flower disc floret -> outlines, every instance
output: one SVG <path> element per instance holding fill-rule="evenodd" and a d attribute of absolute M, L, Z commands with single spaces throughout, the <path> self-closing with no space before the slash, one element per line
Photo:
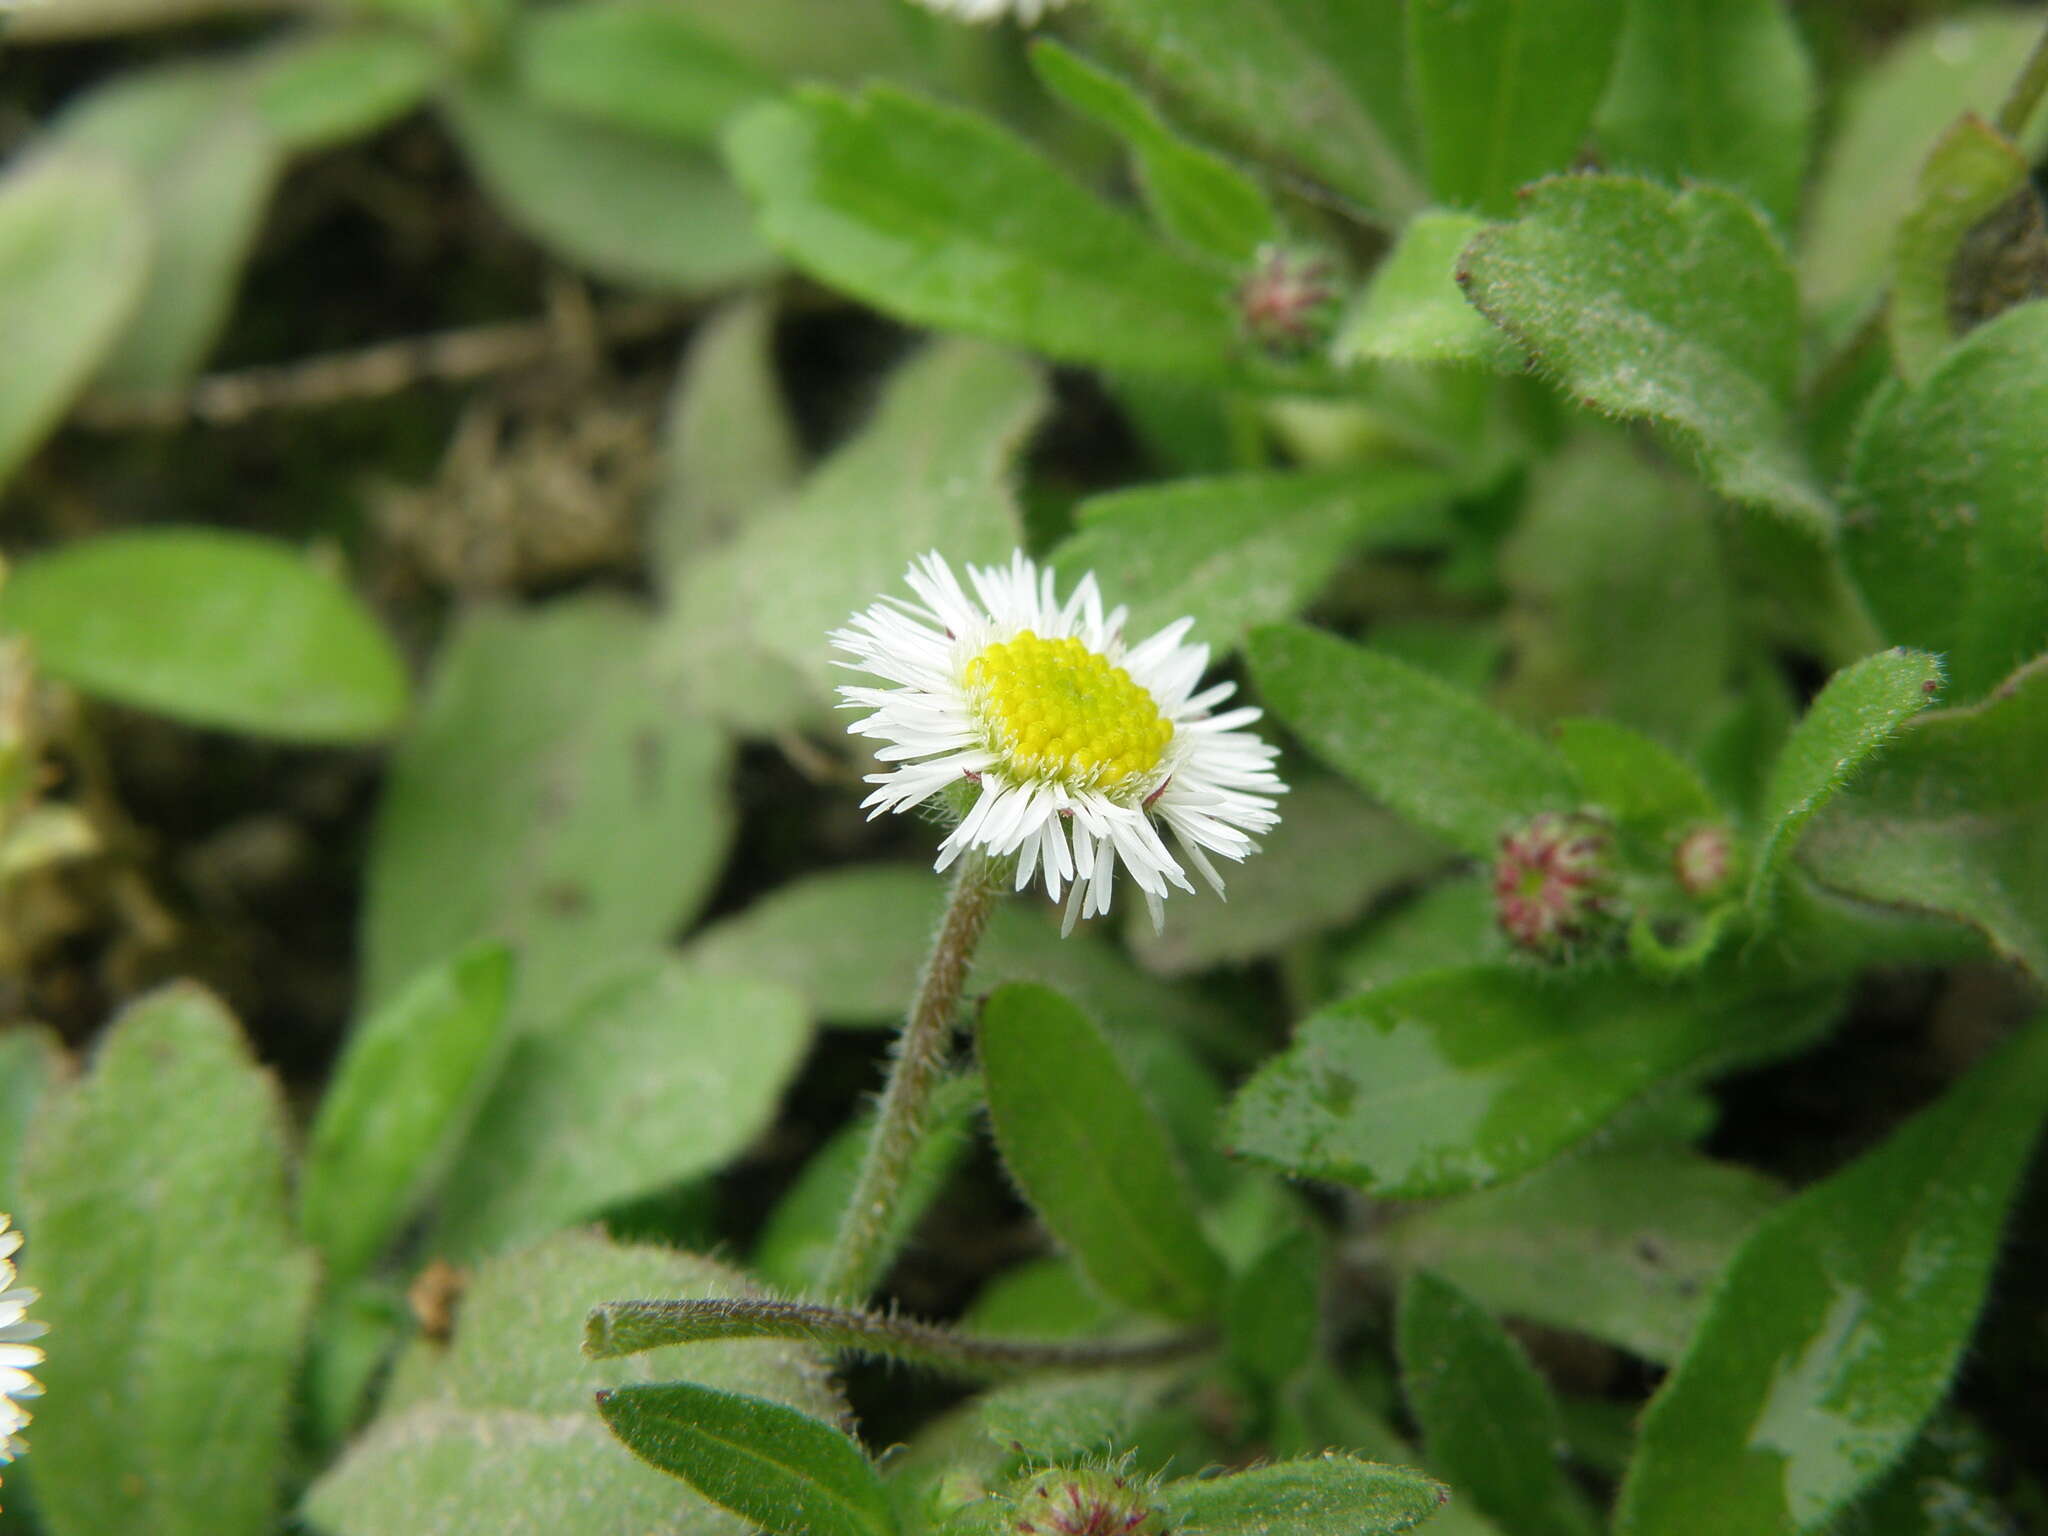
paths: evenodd
<path fill-rule="evenodd" d="M 1276 750 L 1242 728 L 1260 716 L 1255 708 L 1215 711 L 1236 685 L 1201 686 L 1209 650 L 1185 640 L 1193 620 L 1182 619 L 1133 645 L 1124 640 L 1125 609 L 1107 610 L 1091 573 L 1062 601 L 1053 576 L 1019 553 L 1005 566 L 967 568 L 965 586 L 937 553 L 915 562 L 906 577 L 917 602 L 885 598 L 831 637 L 855 668 L 883 684 L 842 687 L 845 704 L 867 712 L 848 729 L 878 743 L 867 806 L 874 815 L 911 810 L 963 781 L 977 788 L 972 804 L 941 845 L 936 867 L 944 869 L 971 848 L 1015 863 L 1018 890 L 1041 878 L 1055 901 L 1066 891 L 1066 923 L 1106 912 L 1118 866 L 1128 871 L 1158 923 L 1168 888 L 1193 889 L 1181 859 L 1220 893 L 1223 885 L 1210 856 L 1239 860 L 1256 850 L 1255 836 L 1277 823 L 1277 796 L 1286 789 L 1272 769 Z M 1169 851 L 1163 833 L 1172 833 L 1180 857 Z"/>
<path fill-rule="evenodd" d="M 1011 639 L 992 644 L 968 663 L 965 676 L 986 724 L 992 749 L 1017 777 L 1054 780 L 1076 787 L 1124 785 L 1151 772 L 1174 734 L 1152 698 L 1123 668 L 1087 648 L 1078 637 L 1042 638 L 1027 628 Z"/>

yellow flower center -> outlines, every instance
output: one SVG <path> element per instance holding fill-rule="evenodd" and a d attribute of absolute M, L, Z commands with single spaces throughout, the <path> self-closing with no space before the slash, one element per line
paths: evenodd
<path fill-rule="evenodd" d="M 1010 771 L 1018 777 L 1054 779 L 1112 789 L 1144 776 L 1156 766 L 1174 731 L 1171 723 L 1161 716 L 1151 695 L 1124 670 L 1073 637 L 1046 639 L 1024 629 L 1011 639 L 988 646 L 969 663 L 965 674 Z"/>

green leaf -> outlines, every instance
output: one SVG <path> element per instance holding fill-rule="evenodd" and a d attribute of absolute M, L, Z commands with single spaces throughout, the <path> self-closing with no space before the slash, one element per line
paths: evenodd
<path fill-rule="evenodd" d="M 1472 695 L 1415 668 L 1315 630 L 1272 626 L 1253 633 L 1248 652 L 1259 690 L 1278 716 L 1321 760 L 1407 818 L 1470 854 L 1491 859 L 1502 835 L 1541 811 L 1571 807 L 1577 789 L 1565 764 L 1547 745 L 1499 716 Z"/>
<path fill-rule="evenodd" d="M 1380 531 L 1448 500 L 1453 488 L 1447 478 L 1429 470 L 1383 468 L 1264 473 L 1171 481 L 1090 498 L 1076 509 L 1077 532 L 1055 552 L 1055 563 L 1067 583 L 1092 569 L 1113 599 L 1133 610 L 1126 632 L 1136 640 L 1186 615 L 1197 619 L 1195 636 L 1222 652 L 1252 627 L 1291 618 L 1318 595 L 1345 558 Z"/>
<path fill-rule="evenodd" d="M 1881 394 L 1857 439 L 1851 469 L 1850 513 L 1844 527 L 1844 555 L 1887 638 L 1942 652 L 1953 698 L 1980 698 L 2016 666 L 2048 648 L 2048 543 L 2042 536 L 2040 487 L 2048 470 L 2048 445 L 2040 426 L 2048 407 L 2048 301 L 2016 307 L 1967 334 L 1917 387 Z"/>
<path fill-rule="evenodd" d="M 1176 1480 L 1160 1488 L 1157 1501 L 1173 1527 L 1213 1536 L 1378 1536 L 1405 1531 L 1424 1521 L 1449 1499 L 1450 1491 L 1424 1475 L 1331 1452 L 1315 1458 L 1279 1462 L 1209 1478 Z"/>
<path fill-rule="evenodd" d="M 577 1349 L 581 1319 L 592 1300 L 622 1293 L 710 1298 L 758 1295 L 738 1272 L 699 1257 L 662 1248 L 620 1246 L 578 1231 L 482 1264 L 464 1294 L 452 1345 L 416 1342 L 398 1364 L 381 1417 L 311 1489 L 303 1513 L 318 1529 L 339 1536 L 459 1536 L 485 1529 L 497 1536 L 644 1536 L 655 1531 L 701 1536 L 743 1536 L 752 1527 L 698 1498 L 687 1487 L 639 1463 L 606 1429 L 595 1408 L 593 1392 L 651 1380 L 685 1381 L 776 1400 L 805 1413 L 835 1419 L 845 1413 L 820 1353 L 807 1345 L 776 1340 L 712 1343 L 666 1349 L 620 1361 L 590 1362 Z"/>
<path fill-rule="evenodd" d="M 796 1295 L 814 1290 L 822 1276 L 876 1124 L 873 1110 L 852 1120 L 814 1155 L 769 1215 L 754 1248 L 749 1270 L 780 1291 Z M 979 1078 L 966 1074 L 943 1080 L 933 1092 L 922 1131 L 894 1211 L 891 1229 L 873 1268 L 885 1274 L 894 1255 L 901 1251 L 972 1145 L 983 1099 Z"/>
<path fill-rule="evenodd" d="M 2000 1228 L 2048 1101 L 2048 1025 L 2037 1021 L 1876 1149 L 1779 1208 L 1750 1236 L 1724 1276 L 1691 1348 L 1651 1403 L 1621 1500 L 1619 1530 L 1639 1536 L 1741 1531 L 1789 1536 L 1824 1525 L 1907 1448 L 1923 1420 L 1944 1394 L 1972 1330 L 1998 1250 Z"/>
<path fill-rule="evenodd" d="M 1600 808 L 1626 830 L 1652 842 L 1718 817 L 1718 808 L 1692 766 L 1655 741 L 1611 720 L 1592 718 L 1561 721 L 1552 730 L 1558 749 L 1570 764 L 1587 802 Z"/>
<path fill-rule="evenodd" d="M 1760 804 L 1757 825 L 1762 829 L 1747 897 L 1752 908 L 1764 908 L 1801 831 L 1814 814 L 1844 787 L 1867 761 L 1884 751 L 1905 723 L 1930 704 L 1943 676 L 1939 660 L 1929 654 L 1896 650 L 1867 657 L 1834 675 L 1787 738 L 1773 767 Z"/>
<path fill-rule="evenodd" d="M 0 628 L 28 637 L 42 672 L 110 699 L 200 724 L 307 742 L 359 741 L 388 734 L 406 708 L 407 678 L 396 648 L 350 590 L 287 546 L 249 534 L 202 528 L 160 528 L 101 535 L 31 558 L 14 570 L 0 592 Z"/>
<path fill-rule="evenodd" d="M 658 578 L 672 590 L 687 566 L 738 534 L 752 517 L 765 512 L 797 486 L 803 454 L 776 376 L 772 349 L 775 309 L 766 295 L 755 295 L 735 300 L 708 317 L 690 344 L 671 397 L 663 437 L 663 475 L 649 517 L 650 559 Z"/>
<path fill-rule="evenodd" d="M 481 945 L 421 975 L 355 1029 L 334 1069 L 309 1136 L 300 1192 L 300 1227 L 326 1260 L 330 1278 L 352 1276 L 372 1264 L 401 1222 L 414 1214 L 463 1141 L 497 1067 L 512 982 L 511 955 L 501 944 Z"/>
<path fill-rule="evenodd" d="M 468 1258 L 550 1230 L 614 1204 L 717 1169 L 765 1130 L 810 1038 L 799 997 L 778 982 L 703 975 L 667 958 L 638 963 L 592 989 L 576 1009 L 518 1040 L 449 1180 L 436 1241 L 449 1254 Z"/>
<path fill-rule="evenodd" d="M 276 1085 L 253 1063 L 233 1021 L 209 993 L 182 983 L 148 995 L 114 1021 L 77 1089 L 49 1101 L 30 1132 L 20 1176 L 25 1206 L 21 1226 L 34 1237 L 24 1277 L 43 1292 L 34 1315 L 64 1341 L 35 1372 L 49 1394 L 35 1409 L 36 1500 L 51 1536 L 257 1536 L 272 1529 L 290 1422 L 290 1396 L 316 1278 L 312 1256 L 296 1243 L 286 1210 L 284 1121 Z"/>
<path fill-rule="evenodd" d="M 1040 80 L 1064 105 L 1119 135 L 1135 159 L 1138 183 L 1155 221 L 1192 252 L 1209 255 L 1236 266 L 1248 267 L 1262 246 L 1276 241 L 1280 232 L 1277 218 L 1260 185 L 1222 158 L 1178 136 L 1146 98 L 1118 75 L 1047 38 L 1032 45 L 1031 63 Z"/>
<path fill-rule="evenodd" d="M 1179 1319 L 1198 1319 L 1214 1309 L 1224 1278 L 1220 1261 L 1203 1236 L 1189 1194 L 1165 1132 L 1094 1025 L 1070 1003 L 1043 987 L 1014 983 L 998 989 L 980 1011 L 978 1038 L 992 1126 L 1006 1166 L 1050 1230 L 1068 1247 L 1099 1291 L 1137 1310 Z"/>
<path fill-rule="evenodd" d="M 1630 0 L 1619 53 L 1597 120 L 1599 136 L 1617 168 L 1644 172 L 1675 183 L 1706 180 L 1744 194 L 1765 208 L 1782 230 L 1795 228 L 1815 118 L 1816 89 L 1812 64 L 1785 0 Z"/>
<path fill-rule="evenodd" d="M 1400 35 L 1401 13 L 1397 0 L 1363 0 L 1335 7 L 1320 0 L 1246 0 L 1230 4 L 1190 3 L 1186 0 L 1099 0 L 1092 8 L 1104 25 L 1142 58 L 1146 75 L 1162 79 L 1265 156 L 1287 161 L 1369 208 L 1400 216 L 1421 208 L 1424 198 L 1407 140 L 1403 59 L 1390 40 Z"/>
<path fill-rule="evenodd" d="M 858 1444 L 836 1428 L 774 1402 L 681 1382 L 620 1388 L 599 1394 L 599 1409 L 609 1427 L 638 1456 L 775 1536 L 894 1536 L 895 1521 L 879 1477 Z"/>
<path fill-rule="evenodd" d="M 249 86 L 251 104 L 268 131 L 287 152 L 306 152 L 336 146 L 375 132 L 416 108 L 446 68 L 443 53 L 415 34 L 407 31 L 348 28 L 310 32 L 254 60 Z"/>
<path fill-rule="evenodd" d="M 1660 1365 L 1674 1363 L 1692 1337 L 1713 1282 L 1748 1232 L 1778 1201 L 1772 1182 L 1743 1168 L 1709 1161 L 1679 1147 L 1627 1146 L 1568 1157 L 1510 1184 L 1469 1194 L 1403 1218 L 1384 1233 L 1398 1266 L 1435 1271 L 1494 1311 L 1598 1338 Z"/>
<path fill-rule="evenodd" d="M 0 485 L 55 425 L 114 340 L 140 296 L 148 267 L 151 231 L 137 188 L 117 167 L 77 154 L 20 156 L 0 181 L 0 332 L 7 336 L 11 363 L 0 396 Z"/>
<path fill-rule="evenodd" d="M 1226 1140 L 1238 1151 L 1297 1173 L 1352 1183 L 1388 1198 L 1419 1198 L 1493 1184 L 1530 1170 L 1593 1132 L 1629 1102 L 1655 1089 L 1802 1043 L 1830 1019 L 1836 998 L 1830 989 L 1770 992 L 1736 971 L 1684 990 L 1614 971 L 1552 975 L 1521 965 L 1422 974 L 1335 1004 L 1305 1022 L 1292 1048 L 1267 1064 L 1239 1091 L 1226 1123 Z"/>
<path fill-rule="evenodd" d="M 1891 275 L 1897 227 L 1912 207 L 1923 162 L 1939 137 L 1966 111 L 1991 116 L 2007 93 L 2039 32 L 2040 19 L 2024 8 L 1985 6 L 1963 15 L 1938 18 L 1901 38 L 1879 62 L 1843 93 L 1835 134 L 1823 159 L 1801 253 L 1802 288 L 1828 334 L 1840 338 L 1854 325 Z M 2021 144 L 2031 159 L 2048 139 L 2048 115 L 2039 114 Z"/>
<path fill-rule="evenodd" d="M 789 504 L 755 516 L 735 540 L 693 563 L 685 574 L 659 645 L 696 700 L 742 729 L 764 734 L 825 719 L 847 672 L 834 664 L 828 633 L 886 593 L 899 593 L 910 560 L 936 548 L 956 565 L 1005 561 L 1022 540 L 1013 482 L 1015 458 L 1048 405 L 1042 375 L 1012 354 L 957 338 L 934 343 L 896 370 L 870 422 L 816 471 Z"/>
<path fill-rule="evenodd" d="M 1802 850 L 1803 862 L 1826 886 L 1867 901 L 1956 916 L 1985 932 L 1999 952 L 2027 968 L 2038 981 L 2048 981 L 2048 887 L 2038 876 L 2048 855 L 2048 782 L 2040 768 L 2048 759 L 2048 660 L 2026 666 L 1983 704 L 1925 715 L 1905 731 L 1875 771 L 1835 801 L 1814 825 Z"/>
<path fill-rule="evenodd" d="M 1233 336 L 1227 274 L 1212 271 L 1153 239 L 1135 220 L 1082 189 L 1026 143 L 986 119 L 878 85 L 853 95 L 812 87 L 745 113 L 726 136 L 727 154 L 737 180 L 755 197 L 767 236 L 814 276 L 906 321 L 1034 348 L 1063 360 L 1130 372 L 1219 377 L 1227 371 Z"/>
<path fill-rule="evenodd" d="M 1614 431 L 1580 431 L 1533 470 L 1519 520 L 1500 548 L 1500 573 L 1513 601 L 1506 623 L 1516 642 L 1515 668 L 1504 690 L 1504 704 L 1525 717 L 1544 719 L 1570 714 L 1605 714 L 1677 747 L 1694 748 L 1727 694 L 1736 663 L 1736 608 L 1709 497 Z"/>
<path fill-rule="evenodd" d="M 33 1116 L 45 1098 L 66 1088 L 70 1069 L 63 1047 L 54 1032 L 42 1026 L 21 1024 L 0 1031 L 0 1210 L 11 1211 L 21 1209 L 19 1175 L 22 1151 Z"/>
<path fill-rule="evenodd" d="M 1323 1264 L 1322 1245 L 1310 1231 L 1296 1230 L 1282 1235 L 1232 1280 L 1223 1307 L 1226 1355 L 1238 1370 L 1261 1382 L 1280 1383 L 1308 1366 L 1315 1355 L 1321 1330 L 1320 1300 Z"/>
<path fill-rule="evenodd" d="M 1567 168 L 1578 155 L 1605 86 L 1622 29 L 1623 0 L 1413 0 L 1406 11 L 1410 82 L 1432 188 L 1440 202 L 1484 213 L 1510 217 L 1516 210 L 1516 191 L 1525 181 Z"/>
<path fill-rule="evenodd" d="M 1831 532 L 1835 515 L 1793 442 L 1789 415 L 1799 366 L 1800 311 L 1793 276 L 1775 237 L 1752 205 L 1719 187 L 1695 186 L 1679 194 L 1631 177 L 1573 176 L 1545 181 L 1529 191 L 1520 220 L 1481 232 L 1467 250 L 1460 278 L 1474 303 L 1525 347 L 1562 388 L 1595 410 L 1657 422 L 1698 454 L 1710 482 L 1733 500 L 1769 510 L 1818 540 Z"/>
<path fill-rule="evenodd" d="M 597 276 L 631 285 L 690 293 L 727 287 L 768 273 L 776 263 L 756 231 L 745 201 L 706 157 L 674 143 L 565 115 L 502 87 L 472 82 L 443 99 L 447 122 L 493 201 L 541 243 Z"/>
<path fill-rule="evenodd" d="M 1887 317 L 1893 356 L 1900 374 L 1910 386 L 1923 384 L 1959 329 L 1951 320 L 1951 284 L 1958 255 L 1970 233 L 2028 183 L 2028 159 L 2010 140 L 1972 113 L 1958 120 L 1940 138 L 1922 166 L 1913 204 L 1899 225 Z"/>
<path fill-rule="evenodd" d="M 654 685 L 648 664 L 648 622 L 639 610 L 612 598 L 585 595 L 526 610 L 487 606 L 469 612 L 445 643 L 425 705 L 395 754 L 372 836 L 362 934 L 365 1006 L 378 1007 L 415 974 L 486 937 L 506 940 L 519 960 L 515 1013 L 523 1026 L 556 1024 L 598 974 L 666 939 L 697 910 L 723 862 L 732 821 L 724 790 L 729 751 L 721 734 Z"/>
<path fill-rule="evenodd" d="M 1483 1512 L 1526 1536 L 1592 1536 L 1593 1518 L 1566 1478 L 1556 1453 L 1563 1437 L 1556 1402 L 1522 1350 L 1490 1315 L 1451 1283 L 1425 1270 L 1410 1275 L 1403 1287 L 1398 1314 L 1397 1339 L 1405 1395 L 1423 1436 L 1429 1461 L 1456 1492 L 1470 1497 Z"/>
<path fill-rule="evenodd" d="M 1260 853 L 1230 873 L 1228 901 L 1207 890 L 1176 900 L 1164 931 L 1137 924 L 1126 929 L 1126 940 L 1148 970 L 1173 977 L 1221 964 L 1242 964 L 1355 918 L 1370 902 L 1442 865 L 1447 857 L 1442 845 L 1366 802 L 1342 784 L 1324 777 L 1292 782 L 1281 823 L 1262 839 Z"/>
<path fill-rule="evenodd" d="M 1071 1459 L 1090 1453 L 1112 1453 L 1138 1436 L 1144 1414 L 1156 1406 L 1165 1379 L 1156 1371 L 1148 1377 L 1036 1375 L 989 1391 L 976 1400 L 983 1433 L 996 1445 L 1044 1461 Z"/>
<path fill-rule="evenodd" d="M 509 39 L 509 74 L 522 95 L 543 107 L 630 132 L 709 148 L 728 118 L 779 89 L 775 75 L 700 28 L 676 6 L 654 0 L 601 0 L 597 3 L 535 10 L 522 14 Z"/>
<path fill-rule="evenodd" d="M 1341 364 L 1365 361 L 1472 364 L 1505 371 L 1518 361 L 1514 345 L 1471 304 L 1456 280 L 1456 270 L 1464 249 L 1488 223 L 1478 215 L 1432 208 L 1410 219 L 1346 318 L 1333 345 L 1333 355 Z"/>
<path fill-rule="evenodd" d="M 1428 971 L 1504 962 L 1511 954 L 1497 923 L 1490 881 L 1478 874 L 1441 880 L 1372 924 L 1339 951 L 1334 964 L 1340 992 L 1355 992 L 1387 985 Z"/>
<path fill-rule="evenodd" d="M 139 301 L 94 380 L 99 388 L 136 391 L 175 390 L 198 370 L 225 322 L 242 269 L 250 253 L 283 158 L 281 147 L 245 99 L 241 79 L 217 66 L 178 64 L 120 75 L 68 109 L 49 130 L 54 142 L 104 157 L 128 172 L 143 195 L 152 228 L 148 273 Z"/>

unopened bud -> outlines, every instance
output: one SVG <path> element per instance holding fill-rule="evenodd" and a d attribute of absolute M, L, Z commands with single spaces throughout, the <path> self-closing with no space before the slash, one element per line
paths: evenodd
<path fill-rule="evenodd" d="M 1268 245 L 1260 249 L 1249 272 L 1241 279 L 1235 295 L 1241 329 L 1248 339 L 1270 353 L 1287 357 L 1307 351 L 1328 339 L 1336 327 L 1340 297 L 1335 263 L 1325 255 Z"/>
<path fill-rule="evenodd" d="M 1057 1467 L 1033 1475 L 1013 1500 L 1010 1530 L 1017 1536 L 1158 1536 L 1164 1529 L 1164 1518 L 1153 1502 L 1151 1486 L 1109 1469 Z"/>
<path fill-rule="evenodd" d="M 1613 927 L 1616 886 L 1611 835 L 1603 822 L 1587 814 L 1544 812 L 1504 838 L 1494 867 L 1493 885 L 1497 919 L 1503 932 L 1519 949 L 1549 960 L 1559 960 Z"/>
<path fill-rule="evenodd" d="M 1687 894 L 1697 899 L 1711 899 L 1724 893 L 1732 882 L 1735 862 L 1734 840 L 1729 828 L 1719 825 L 1704 825 L 1689 831 L 1680 841 L 1673 853 L 1673 868 L 1676 879 Z"/>

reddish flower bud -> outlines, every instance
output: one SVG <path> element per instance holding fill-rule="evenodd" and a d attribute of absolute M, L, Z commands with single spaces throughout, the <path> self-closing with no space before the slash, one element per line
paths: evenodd
<path fill-rule="evenodd" d="M 1109 1469 L 1058 1467 L 1036 1474 L 1014 1500 L 1010 1528 L 1018 1536 L 1161 1536 L 1164 1519 L 1152 1500 L 1152 1488 Z"/>
<path fill-rule="evenodd" d="M 1615 878 L 1611 834 L 1602 822 L 1587 814 L 1544 812 L 1502 840 L 1493 875 L 1496 915 L 1502 930 L 1519 949 L 1554 961 L 1611 928 L 1614 915 Z"/>
<path fill-rule="evenodd" d="M 1274 246 L 1261 247 L 1250 271 L 1241 279 L 1235 295 L 1241 329 L 1248 339 L 1267 351 L 1282 356 L 1303 353 L 1328 338 L 1336 325 L 1339 296 L 1335 264 L 1325 256 Z"/>

